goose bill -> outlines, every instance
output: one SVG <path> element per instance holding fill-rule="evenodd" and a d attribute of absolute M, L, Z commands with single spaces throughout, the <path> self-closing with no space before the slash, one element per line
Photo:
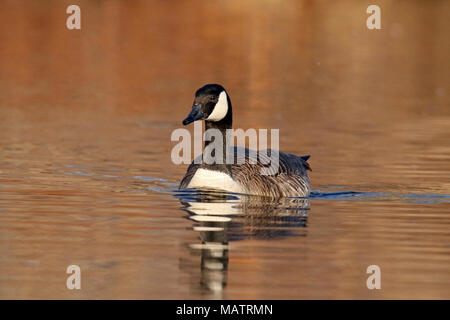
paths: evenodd
<path fill-rule="evenodd" d="M 186 125 L 198 120 L 203 119 L 204 115 L 201 109 L 201 104 L 197 105 L 195 105 L 193 106 L 191 111 L 187 117 L 182 121 L 183 125 Z"/>

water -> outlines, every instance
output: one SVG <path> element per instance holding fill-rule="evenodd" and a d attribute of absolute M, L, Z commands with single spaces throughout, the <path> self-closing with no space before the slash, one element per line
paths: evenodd
<path fill-rule="evenodd" d="M 330 2 L 289 1 L 259 5 L 256 1 L 217 3 L 192 2 L 188 4 L 141 2 L 80 2 L 84 20 L 81 33 L 64 29 L 65 6 L 57 1 L 35 4 L 10 0 L 1 11 L 1 19 L 11 28 L 1 28 L 0 73 L 0 298 L 94 298 L 183 299 L 450 298 L 450 90 L 448 2 L 382 2 L 383 30 L 370 32 L 365 27 L 365 6 L 358 1 Z M 170 135 L 189 112 L 195 89 L 208 82 L 220 82 L 228 89 L 233 103 L 234 128 L 280 128 L 280 148 L 287 152 L 312 155 L 310 177 L 314 191 L 309 199 L 287 199 L 271 202 L 253 197 L 176 190 L 187 166 L 172 165 Z M 82 274 L 82 290 L 66 289 L 66 267 L 79 264 Z M 382 290 L 367 290 L 367 266 L 379 265 L 382 273 Z"/>

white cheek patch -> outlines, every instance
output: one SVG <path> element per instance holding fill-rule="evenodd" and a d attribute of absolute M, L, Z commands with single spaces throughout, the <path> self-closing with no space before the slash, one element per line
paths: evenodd
<path fill-rule="evenodd" d="M 225 91 L 222 91 L 219 96 L 219 99 L 214 108 L 213 111 L 206 120 L 213 121 L 217 121 L 215 122 L 222 120 L 226 115 L 228 111 L 228 108 L 227 95 Z"/>

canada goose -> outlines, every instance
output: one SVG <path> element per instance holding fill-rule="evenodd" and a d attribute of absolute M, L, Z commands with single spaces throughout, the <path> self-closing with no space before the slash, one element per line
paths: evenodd
<path fill-rule="evenodd" d="M 183 126 L 198 120 L 205 120 L 205 130 L 212 129 L 217 129 L 222 133 L 223 141 L 220 141 L 224 149 L 223 156 L 223 161 L 209 164 L 204 161 L 200 163 L 193 161 L 187 171 L 180 184 L 179 189 L 193 188 L 198 189 L 211 189 L 243 194 L 276 197 L 307 197 L 310 193 L 310 185 L 306 170 L 311 170 L 307 161 L 310 155 L 301 157 L 279 151 L 279 164 L 276 171 L 269 175 L 261 175 L 261 168 L 267 167 L 261 159 L 261 154 L 256 151 L 237 147 L 228 147 L 226 129 L 232 129 L 232 108 L 230 98 L 226 91 L 220 84 L 208 84 L 197 90 L 191 112 L 183 121 Z M 244 154 L 245 158 L 244 163 L 237 163 L 227 164 L 225 152 L 227 148 L 235 155 L 235 159 Z M 210 143 L 214 143 L 217 141 L 205 141 L 205 149 Z M 272 150 L 268 150 L 269 155 Z"/>

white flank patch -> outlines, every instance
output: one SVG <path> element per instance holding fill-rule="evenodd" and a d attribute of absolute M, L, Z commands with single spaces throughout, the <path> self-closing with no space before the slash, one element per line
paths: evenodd
<path fill-rule="evenodd" d="M 227 95 L 225 91 L 222 91 L 219 96 L 219 99 L 214 108 L 213 111 L 206 120 L 213 121 L 217 122 L 218 121 L 222 120 L 226 115 L 228 111 L 228 108 Z"/>
<path fill-rule="evenodd" d="M 191 188 L 204 189 L 202 188 L 219 190 L 237 193 L 243 193 L 240 187 L 228 174 L 218 171 L 203 169 L 198 169 L 195 174 L 192 178 L 187 188 Z"/>

